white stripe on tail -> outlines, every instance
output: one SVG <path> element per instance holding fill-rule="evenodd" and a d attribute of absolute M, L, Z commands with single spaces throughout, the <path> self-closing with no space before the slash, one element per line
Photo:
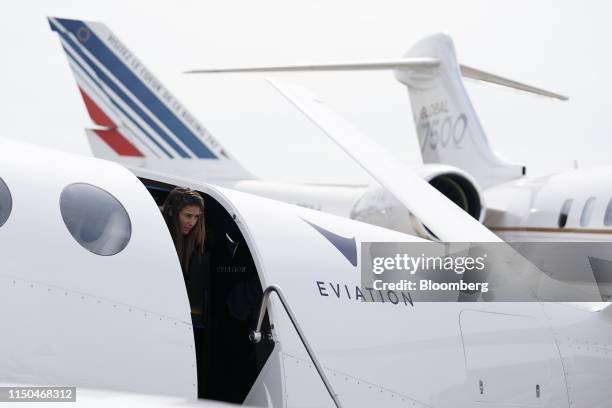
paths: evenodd
<path fill-rule="evenodd" d="M 166 173 L 215 181 L 252 179 L 253 175 L 246 171 L 224 148 L 117 37 L 104 24 L 75 20 L 49 18 L 50 28 L 58 34 L 76 79 L 88 112 L 97 128 L 87 130 L 87 136 L 94 155 L 130 166 L 138 166 Z"/>

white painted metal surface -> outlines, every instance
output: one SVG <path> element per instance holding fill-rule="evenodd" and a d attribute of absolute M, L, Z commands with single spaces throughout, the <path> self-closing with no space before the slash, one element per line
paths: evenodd
<path fill-rule="evenodd" d="M 410 168 L 391 155 L 369 138 L 361 134 L 358 130 L 325 107 L 317 97 L 298 87 L 284 83 L 272 82 L 275 87 L 318 126 L 384 187 L 390 192 L 442 240 L 449 241 L 470 240 L 476 242 L 497 241 L 500 239 L 480 224 L 422 179 L 415 175 Z"/>
<path fill-rule="evenodd" d="M 526 178 L 501 185 L 486 191 L 485 195 L 489 209 L 489 215 L 485 223 L 505 240 L 519 241 L 609 241 L 612 237 L 612 224 L 605 225 L 606 213 L 610 216 L 612 195 L 612 168 L 605 166 L 588 169 L 573 170 L 538 178 Z M 586 203 L 592 197 L 594 198 L 591 215 L 586 225 L 581 225 L 580 219 Z M 566 223 L 562 228 L 559 224 L 559 219 L 564 201 L 572 200 Z"/>
<path fill-rule="evenodd" d="M 139 176 L 198 189 L 220 203 L 235 219 L 253 256 L 262 287 L 274 284 L 280 286 L 344 406 L 485 407 L 533 406 L 542 407 L 607 407 L 612 395 L 609 384 L 612 367 L 612 322 L 608 308 L 553 303 L 410 303 L 386 293 L 367 290 L 362 296 L 379 302 L 363 302 L 355 288 L 360 285 L 359 258 L 355 266 L 339 242 L 358 244 L 365 241 L 412 242 L 418 238 L 335 216 L 189 180 L 139 170 Z M 0 173 L 13 195 L 14 208 L 6 224 L 0 227 L 2 303 L 0 325 L 11 328 L 0 339 L 0 381 L 13 383 L 64 384 L 194 398 L 195 362 L 186 295 L 173 247 L 158 210 L 147 191 L 134 176 L 115 164 L 1 142 Z M 331 406 L 331 401 L 280 305 L 273 300 L 270 311 L 274 349 L 245 401 L 270 406 Z M 98 257 L 74 242 L 59 215 L 58 195 L 65 184 L 77 181 L 97 184 L 121 200 L 133 221 L 133 237 L 125 250 L 112 257 Z"/>
<path fill-rule="evenodd" d="M 159 210 L 142 184 L 125 169 L 115 163 L 36 148 L 2 140 L 0 144 L 0 173 L 13 195 L 13 210 L 8 220 L 0 229 L 0 300 L 0 326 L 4 328 L 0 348 L 0 381 L 22 383 L 67 384 L 86 387 L 115 389 L 196 398 L 195 357 L 189 307 L 182 275 L 173 244 Z M 130 216 L 133 234 L 126 248 L 115 256 L 100 256 L 88 251 L 76 242 L 64 224 L 60 211 L 59 200 L 63 188 L 74 182 L 90 183 L 107 191 L 120 201 Z"/>

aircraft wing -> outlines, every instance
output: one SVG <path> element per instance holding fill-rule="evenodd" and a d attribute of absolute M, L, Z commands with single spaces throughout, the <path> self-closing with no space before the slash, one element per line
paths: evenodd
<path fill-rule="evenodd" d="M 307 90 L 283 81 L 268 80 L 278 91 L 298 108 L 378 182 L 386 188 L 432 231 L 443 241 L 497 242 L 502 240 L 421 178 L 416 175 L 413 170 L 345 120 L 327 108 L 322 101 Z"/>

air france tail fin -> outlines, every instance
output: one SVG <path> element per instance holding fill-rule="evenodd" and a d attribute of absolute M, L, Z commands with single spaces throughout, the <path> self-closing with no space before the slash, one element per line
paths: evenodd
<path fill-rule="evenodd" d="M 144 167 L 163 172 L 193 177 L 202 177 L 208 180 L 245 179 L 254 177 L 238 164 L 221 145 L 119 39 L 104 24 L 56 18 L 49 18 L 50 28 L 58 34 L 90 117 L 97 127 L 86 131 L 94 156 L 116 161 L 126 165 Z"/>
<path fill-rule="evenodd" d="M 563 100 L 569 99 L 562 95 L 505 78 L 457 63 L 453 41 L 445 34 L 436 34 L 421 40 L 402 59 L 282 66 L 201 69 L 186 71 L 190 73 L 275 72 L 323 71 L 393 70 L 397 79 L 408 88 L 416 127 L 424 163 L 437 163 L 451 165 L 465 170 L 477 180 L 481 187 L 485 188 L 520 177 L 526 172 L 524 166 L 509 163 L 500 158 L 491 148 L 466 91 L 461 77 L 497 84 L 537 95 Z"/>

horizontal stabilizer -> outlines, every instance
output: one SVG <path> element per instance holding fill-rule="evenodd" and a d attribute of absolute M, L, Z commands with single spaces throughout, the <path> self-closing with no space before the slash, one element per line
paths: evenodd
<path fill-rule="evenodd" d="M 439 67 L 441 62 L 438 58 L 422 57 L 404 58 L 392 60 L 386 60 L 355 62 L 345 62 L 321 64 L 290 65 L 284 66 L 246 67 L 199 69 L 185 71 L 186 74 L 243 73 L 282 72 L 300 72 L 307 71 L 314 72 L 337 71 L 361 71 L 384 70 L 428 70 Z M 565 101 L 570 98 L 563 95 L 519 82 L 477 69 L 464 65 L 460 65 L 461 75 L 466 78 L 490 83 L 538 95 Z"/>
<path fill-rule="evenodd" d="M 564 101 L 568 101 L 569 97 L 525 84 L 493 74 L 464 65 L 460 65 L 461 75 L 465 78 L 486 82 L 534 94 Z"/>
<path fill-rule="evenodd" d="M 281 66 L 255 67 L 231 68 L 207 69 L 200 69 L 185 71 L 186 74 L 205 73 L 235 73 L 258 72 L 289 72 L 312 71 L 352 71 L 375 70 L 404 69 L 429 69 L 439 66 L 439 60 L 435 58 L 405 58 L 396 60 L 361 62 L 355 62 L 320 64 L 303 65 Z"/>

